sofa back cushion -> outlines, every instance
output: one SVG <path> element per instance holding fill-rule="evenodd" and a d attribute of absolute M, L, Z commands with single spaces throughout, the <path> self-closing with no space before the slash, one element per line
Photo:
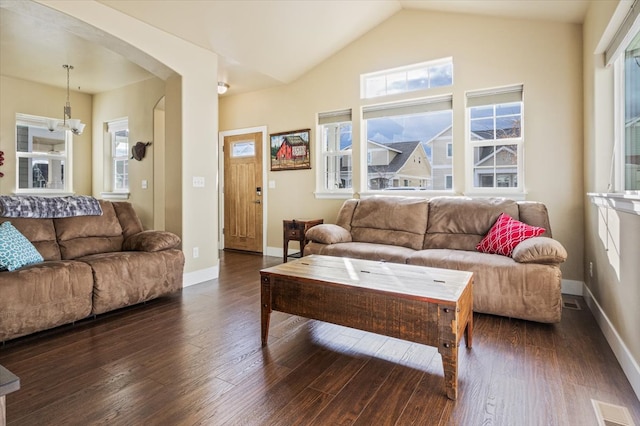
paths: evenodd
<path fill-rule="evenodd" d="M 83 216 L 57 219 L 53 219 L 62 259 L 74 259 L 93 254 L 121 251 L 123 241 L 123 231 L 112 203 L 101 199 L 100 203 L 104 214 L 100 216 Z"/>
<path fill-rule="evenodd" d="M 518 201 L 519 215 L 520 216 L 519 220 L 529 225 L 545 228 L 545 232 L 540 236 L 552 238 L 552 235 L 548 213 L 546 206 L 542 202 L 528 201 Z"/>
<path fill-rule="evenodd" d="M 376 196 L 369 198 L 361 199 L 355 208 L 351 222 L 351 232 L 353 241 L 395 245 L 418 250 L 422 248 L 429 212 L 429 200 L 414 197 Z"/>
<path fill-rule="evenodd" d="M 44 260 L 61 260 L 61 255 L 60 249 L 56 240 L 56 235 L 54 225 L 52 219 L 18 218 L 4 218 L 0 218 L 0 223 L 9 221 L 15 228 L 31 242 L 42 256 Z"/>
<path fill-rule="evenodd" d="M 115 210 L 119 222 L 121 226 L 124 239 L 126 239 L 132 235 L 140 233 L 144 230 L 142 223 L 134 209 L 132 204 L 128 202 L 113 202 L 112 204 Z"/>
<path fill-rule="evenodd" d="M 473 199 L 466 197 L 435 197 L 430 200 L 430 206 L 429 221 L 423 247 L 427 249 L 454 249 L 475 251 L 478 244 L 503 212 L 519 221 L 519 210 L 518 205 L 515 201 L 501 198 Z"/>

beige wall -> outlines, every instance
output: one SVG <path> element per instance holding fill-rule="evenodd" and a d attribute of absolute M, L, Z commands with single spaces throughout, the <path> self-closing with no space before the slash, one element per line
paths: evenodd
<path fill-rule="evenodd" d="M 167 158 L 166 179 L 181 188 L 173 193 L 167 193 L 166 230 L 179 231 L 186 257 L 185 272 L 185 284 L 217 277 L 218 252 L 217 148 L 218 122 L 218 107 L 217 84 L 218 56 L 211 51 L 201 48 L 163 31 L 142 23 L 136 19 L 97 2 L 81 2 L 69 0 L 39 0 L 44 5 L 90 24 L 98 30 L 124 41 L 131 47 L 145 53 L 175 71 L 177 75 L 173 81 L 167 81 L 166 136 L 166 145 L 178 147 L 179 155 Z M 206 188 L 193 188 L 192 176 L 205 177 Z M 193 247 L 199 247 L 200 258 L 192 258 Z M 179 209 L 169 211 L 169 205 L 179 205 Z M 179 94 L 179 98 L 168 99 L 170 94 Z M 170 110 L 169 104 L 179 104 Z M 169 163 L 178 160 L 179 164 Z M 179 225 L 173 226 L 179 220 Z"/>
<path fill-rule="evenodd" d="M 129 144 L 131 148 L 137 141 L 154 142 L 154 107 L 164 94 L 165 89 L 164 80 L 153 78 L 148 80 L 107 92 L 96 94 L 93 98 L 93 192 L 94 196 L 99 197 L 101 193 L 110 189 L 110 141 L 106 132 L 106 123 L 116 119 L 127 117 L 129 128 Z M 157 149 L 164 149 L 153 144 L 147 148 L 145 159 L 141 161 L 129 159 L 129 178 L 130 196 L 129 200 L 134 206 L 146 230 L 154 227 L 154 157 Z M 146 180 L 148 184 L 146 189 L 142 188 L 142 180 Z"/>
<path fill-rule="evenodd" d="M 0 167 L 0 171 L 4 172 L 4 177 L 0 179 L 0 194 L 10 194 L 14 192 L 16 187 L 16 164 L 15 135 L 16 113 L 63 119 L 63 108 L 66 101 L 66 89 L 36 83 L 0 75 L 0 150 L 4 151 L 4 165 Z M 92 127 L 91 123 L 92 109 L 92 96 L 87 94 L 72 91 L 70 96 L 73 118 L 79 118 L 86 126 L 82 135 L 73 137 L 73 189 L 76 194 L 92 195 L 91 158 L 92 153 L 91 140 Z"/>
<path fill-rule="evenodd" d="M 592 205 L 584 193 L 585 202 L 585 281 L 589 290 L 617 332 L 636 362 L 636 368 L 640 361 L 640 334 L 637 329 L 640 324 L 640 310 L 637 305 L 640 300 L 640 251 L 637 246 L 640 233 L 640 216 Z M 606 192 L 609 182 L 611 158 L 613 146 L 613 85 L 614 79 L 612 67 L 605 67 L 602 52 L 608 44 L 607 36 L 602 37 L 619 2 L 592 2 L 584 26 L 584 86 L 585 146 L 584 153 L 585 175 L 585 192 Z M 593 277 L 588 273 L 589 262 L 593 262 Z"/>
<path fill-rule="evenodd" d="M 525 172 L 527 199 L 542 201 L 548 206 L 554 235 L 569 251 L 569 259 L 563 266 L 564 278 L 583 281 L 583 228 L 584 190 L 582 161 L 582 33 L 579 25 L 416 11 L 401 11 L 293 83 L 272 89 L 222 98 L 220 105 L 220 129 L 226 130 L 265 125 L 271 133 L 314 126 L 317 112 L 352 108 L 357 118 L 364 103 L 359 99 L 359 74 L 450 56 L 454 62 L 454 86 L 415 93 L 419 96 L 453 93 L 454 123 L 453 128 L 455 191 L 462 194 L 465 189 L 464 155 L 465 91 L 524 83 L 525 110 L 524 133 L 526 148 Z M 267 239 L 269 247 L 280 247 L 282 240 L 281 219 L 296 217 L 321 217 L 333 223 L 342 200 L 317 200 L 313 194 L 315 187 L 315 163 L 312 170 L 275 172 L 268 174 L 268 179 L 276 182 L 276 189 L 269 189 Z M 353 141 L 360 140 L 360 123 L 355 119 Z M 358 186 L 360 168 L 356 161 L 354 165 L 354 180 Z M 354 157 L 359 158 L 361 146 L 354 141 Z M 315 162 L 315 129 L 312 130 L 312 143 Z M 389 102 L 391 97 L 379 101 Z"/>

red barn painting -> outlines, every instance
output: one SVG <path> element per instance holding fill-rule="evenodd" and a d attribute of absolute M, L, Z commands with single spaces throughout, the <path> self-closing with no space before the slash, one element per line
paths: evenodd
<path fill-rule="evenodd" d="M 278 170 L 297 169 L 310 168 L 309 135 L 309 130 L 302 130 L 304 131 L 288 132 L 271 135 L 271 170 Z"/>

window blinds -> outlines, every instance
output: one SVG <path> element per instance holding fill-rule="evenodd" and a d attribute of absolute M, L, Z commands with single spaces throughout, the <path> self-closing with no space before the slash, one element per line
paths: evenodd
<path fill-rule="evenodd" d="M 352 111 L 351 109 L 336 111 L 320 113 L 318 115 L 318 124 L 322 125 L 331 123 L 348 122 L 352 121 Z"/>
<path fill-rule="evenodd" d="M 522 102 L 523 98 L 523 85 L 515 85 L 506 87 L 489 89 L 478 91 L 467 92 L 466 96 L 467 100 L 467 107 L 476 107 L 480 106 L 516 102 Z"/>
<path fill-rule="evenodd" d="M 616 58 L 621 54 L 636 34 L 637 30 L 640 26 L 640 0 L 635 0 L 619 28 L 605 52 L 605 62 L 607 66 L 611 65 Z M 634 26 L 636 27 L 636 31 L 631 31 Z"/>
<path fill-rule="evenodd" d="M 367 106 L 363 108 L 363 118 L 368 119 L 392 116 L 416 114 L 420 113 L 450 110 L 452 109 L 452 95 L 446 95 L 437 97 L 386 104 Z"/>

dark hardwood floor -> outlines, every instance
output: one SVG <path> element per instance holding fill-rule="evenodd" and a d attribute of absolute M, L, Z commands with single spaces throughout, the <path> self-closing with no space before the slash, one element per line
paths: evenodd
<path fill-rule="evenodd" d="M 282 262 L 279 258 L 233 253 L 221 254 L 220 279 L 184 289 L 181 294 L 7 343 L 0 348 L 0 363 L 20 377 L 22 389 L 7 396 L 7 420 L 9 425 L 81 425 L 98 424 L 121 425 L 321 425 L 344 424 L 367 425 L 597 425 L 591 398 L 628 408 L 636 425 L 640 425 L 640 403 L 581 297 L 566 296 L 584 309 L 564 309 L 562 323 L 549 325 L 479 314 L 475 314 L 473 349 L 460 345 L 459 400 L 451 402 L 444 393 L 442 363 L 437 349 L 277 312 L 272 313 L 269 346 L 261 349 L 260 338 L 259 269 Z"/>

